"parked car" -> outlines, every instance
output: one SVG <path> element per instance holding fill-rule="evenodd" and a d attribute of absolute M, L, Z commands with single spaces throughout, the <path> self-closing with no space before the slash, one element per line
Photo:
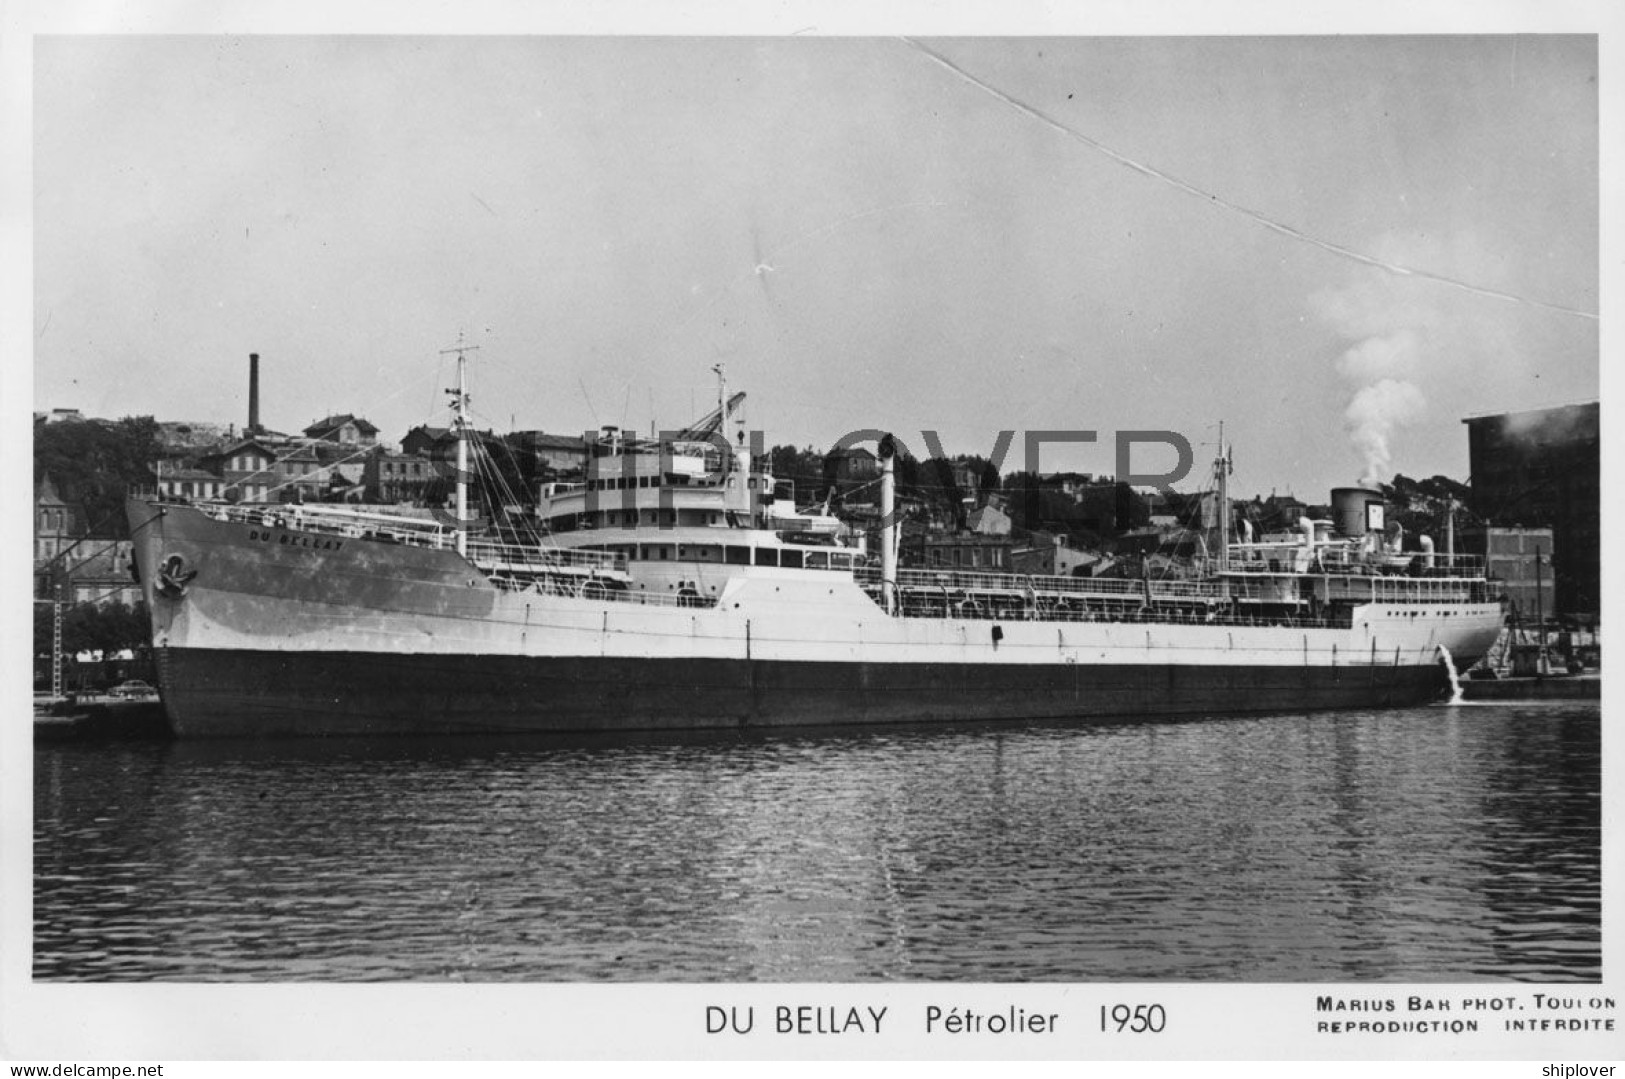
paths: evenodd
<path fill-rule="evenodd" d="M 123 699 L 152 697 L 157 695 L 157 690 L 147 682 L 140 680 L 128 680 L 110 688 L 108 692 L 110 696 Z"/>

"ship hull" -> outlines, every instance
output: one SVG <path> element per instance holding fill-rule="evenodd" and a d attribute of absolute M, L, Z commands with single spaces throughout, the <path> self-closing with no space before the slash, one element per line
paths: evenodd
<path fill-rule="evenodd" d="M 162 700 L 174 731 L 186 737 L 698 730 L 956 721 L 1073 720 L 1396 706 L 1428 701 L 1448 684 L 1441 653 L 1447 649 L 1463 669 L 1482 656 L 1500 629 L 1497 604 L 1361 604 L 1346 625 L 1003 619 L 890 617 L 845 573 L 738 566 L 708 607 L 687 607 L 652 592 L 610 600 L 499 589 L 457 552 L 324 536 L 286 521 L 248 524 L 184 507 L 138 502 L 129 507 L 136 559 L 151 614 Z"/>
<path fill-rule="evenodd" d="M 433 654 L 321 653 L 172 649 L 159 653 L 166 707 L 178 735 L 253 737 L 700 730 L 911 723 L 1106 719 L 1403 706 L 1435 700 L 1448 686 L 1442 666 L 1321 667 L 1057 664 L 999 668 L 947 663 L 797 662 L 574 657 L 554 658 Z"/>

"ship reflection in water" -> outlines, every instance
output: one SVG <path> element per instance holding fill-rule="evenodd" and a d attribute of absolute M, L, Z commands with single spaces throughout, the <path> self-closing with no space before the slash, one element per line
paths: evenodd
<path fill-rule="evenodd" d="M 1079 981 L 1580 981 L 1600 978 L 1600 736 L 1597 704 L 1546 703 L 1091 726 L 1032 725 L 683 738 L 141 744 L 40 747 L 36 752 L 34 977 L 47 980 Z"/>

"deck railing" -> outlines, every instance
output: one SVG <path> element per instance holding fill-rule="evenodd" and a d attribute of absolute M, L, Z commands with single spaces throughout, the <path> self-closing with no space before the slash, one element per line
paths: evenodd
<path fill-rule="evenodd" d="M 634 606 L 705 609 L 715 608 L 719 597 L 665 592 L 650 592 L 606 585 L 602 582 L 589 580 L 584 582 L 561 578 L 551 577 L 529 581 L 498 574 L 491 577 L 492 582 L 504 590 L 518 592 L 530 591 L 540 595 L 591 599 L 597 601 Z"/>
<path fill-rule="evenodd" d="M 940 618 L 945 607 L 972 602 L 986 607 L 997 602 L 1012 608 L 1067 611 L 1069 603 L 1083 611 L 1186 607 L 1203 617 L 1224 607 L 1270 605 L 1272 609 L 1311 608 L 1311 597 L 1327 602 L 1418 604 L 1460 604 L 1489 602 L 1492 587 L 1481 579 L 1416 577 L 1303 575 L 1284 582 L 1279 575 L 1265 577 L 1231 576 L 1218 580 L 1100 579 L 1017 575 L 979 572 L 900 569 L 897 574 L 898 593 L 908 603 L 931 608 Z M 882 582 L 880 570 L 865 566 L 854 571 L 854 579 L 867 590 L 878 591 Z"/>
<path fill-rule="evenodd" d="M 543 569 L 561 569 L 583 571 L 607 571 L 625 573 L 628 561 L 624 554 L 602 551 L 470 540 L 467 546 L 468 558 L 483 567 L 495 566 L 536 570 Z"/>
<path fill-rule="evenodd" d="M 1366 553 L 1345 544 L 1317 546 L 1311 555 L 1301 543 L 1231 544 L 1227 572 L 1252 574 L 1293 573 L 1300 563 L 1306 564 L 1308 573 L 1359 576 L 1402 576 L 1480 578 L 1485 575 L 1485 559 L 1481 556 L 1466 554 L 1425 553 L 1417 551 Z"/>
<path fill-rule="evenodd" d="M 329 511 L 307 505 L 292 504 L 272 506 L 222 503 L 197 507 L 217 520 L 226 520 L 447 551 L 455 547 L 455 529 L 436 520 Z M 554 569 L 578 572 L 626 573 L 626 555 L 610 552 L 471 539 L 467 543 L 467 557 L 484 570 L 500 569 L 534 571 Z"/>
<path fill-rule="evenodd" d="M 1224 587 L 1216 581 L 1099 579 L 1037 575 L 1019 575 L 957 570 L 900 569 L 896 575 L 899 589 L 1020 595 L 1030 593 L 1040 596 L 1137 600 L 1142 598 L 1191 600 L 1219 599 L 1224 597 Z M 854 577 L 861 584 L 881 584 L 881 571 L 873 566 L 854 570 Z"/>
<path fill-rule="evenodd" d="M 1105 606 L 1086 606 L 1080 603 L 1050 604 L 1042 601 L 1036 605 L 982 602 L 972 598 L 945 606 L 941 602 L 921 594 L 904 592 L 899 605 L 899 616 L 910 618 L 948 618 L 1002 622 L 1032 621 L 1157 626 L 1168 625 L 1258 627 L 1347 628 L 1353 621 L 1348 608 L 1313 614 L 1306 612 L 1265 616 L 1222 607 L 1205 608 L 1115 605 Z"/>

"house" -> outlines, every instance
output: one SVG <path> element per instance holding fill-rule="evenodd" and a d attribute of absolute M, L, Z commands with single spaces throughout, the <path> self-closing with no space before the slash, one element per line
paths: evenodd
<path fill-rule="evenodd" d="M 1000 505 L 995 502 L 990 502 L 973 511 L 967 516 L 966 525 L 969 531 L 975 534 L 997 536 L 1010 536 L 1012 527 L 1012 520 Z"/>
<path fill-rule="evenodd" d="M 529 453 L 538 471 L 547 470 L 557 473 L 564 473 L 585 469 L 589 451 L 586 437 L 550 434 L 540 431 L 523 431 L 507 436 L 505 440 L 516 449 Z"/>
<path fill-rule="evenodd" d="M 233 501 L 264 502 L 269 497 L 271 490 L 281 482 L 282 477 L 274 468 L 277 458 L 276 453 L 256 437 L 238 441 L 200 459 L 199 466 L 218 474 L 222 481 L 220 496 Z"/>
<path fill-rule="evenodd" d="M 66 604 L 91 603 L 101 607 L 119 603 L 132 606 L 142 598 L 140 587 L 130 573 L 133 545 L 132 541 L 84 538 L 77 546 L 66 547 L 62 557 L 49 567 L 43 577 L 61 588 L 59 596 Z M 50 598 L 50 584 L 37 594 L 42 598 Z"/>
<path fill-rule="evenodd" d="M 1103 485 L 1109 485 L 1112 481 L 1103 477 L 1098 480 L 1091 474 L 1082 474 L 1073 472 L 1051 474 L 1041 478 L 1041 485 L 1047 490 L 1052 490 L 1076 501 L 1080 501 L 1095 489 Z"/>
<path fill-rule="evenodd" d="M 140 589 L 128 572 L 132 547 L 129 540 L 92 539 L 85 535 L 80 513 L 60 497 L 51 477 L 47 475 L 35 489 L 34 567 L 34 594 L 37 599 L 59 599 L 68 604 L 91 603 L 101 606 L 117 603 L 132 605 L 140 598 Z"/>
<path fill-rule="evenodd" d="M 321 441 L 315 441 L 307 444 L 307 448 L 315 454 L 320 463 L 319 474 L 324 485 L 332 487 L 361 485 L 365 480 L 367 460 L 377 449 L 362 450 L 359 446 Z"/>
<path fill-rule="evenodd" d="M 401 441 L 401 453 L 408 455 L 428 457 L 433 453 L 435 447 L 443 443 L 449 443 L 452 439 L 452 433 L 449 428 L 420 425 L 410 429 Z"/>
<path fill-rule="evenodd" d="M 967 497 L 974 497 L 980 493 L 982 486 L 983 474 L 980 467 L 969 462 L 955 461 L 951 465 L 952 478 L 955 486 Z"/>
<path fill-rule="evenodd" d="M 1097 553 L 1080 551 L 1065 545 L 1059 535 L 1040 532 L 1033 534 L 1028 544 L 1011 548 L 1011 570 L 1015 573 L 1034 576 L 1089 576 L 1090 568 L 1101 562 L 1102 556 Z"/>
<path fill-rule="evenodd" d="M 303 430 L 304 438 L 350 446 L 374 446 L 377 440 L 378 428 L 367 420 L 348 413 L 324 417 Z"/>
<path fill-rule="evenodd" d="M 279 480 L 273 493 L 282 500 L 317 498 L 328 484 L 327 476 L 320 457 L 310 445 L 300 445 L 281 455 L 276 459 L 273 469 Z"/>
<path fill-rule="evenodd" d="M 922 544 L 920 565 L 926 569 L 941 568 L 998 571 L 1008 571 L 1011 567 L 1012 542 L 1009 535 L 988 535 L 965 532 L 927 534 L 921 537 Z"/>
<path fill-rule="evenodd" d="M 379 451 L 365 458 L 362 480 L 368 501 L 380 503 L 398 503 L 418 500 L 427 486 L 439 473 L 436 463 L 414 454 L 395 454 Z"/>
<path fill-rule="evenodd" d="M 880 473 L 879 462 L 874 453 L 863 447 L 851 447 L 834 451 L 824 456 L 824 480 L 843 496 L 853 488 L 867 483 L 877 478 Z"/>
<path fill-rule="evenodd" d="M 186 466 L 178 462 L 174 464 L 159 461 L 158 485 L 160 494 L 163 498 L 188 501 L 199 500 L 216 500 L 223 497 L 224 482 L 221 476 L 200 468 Z"/>

